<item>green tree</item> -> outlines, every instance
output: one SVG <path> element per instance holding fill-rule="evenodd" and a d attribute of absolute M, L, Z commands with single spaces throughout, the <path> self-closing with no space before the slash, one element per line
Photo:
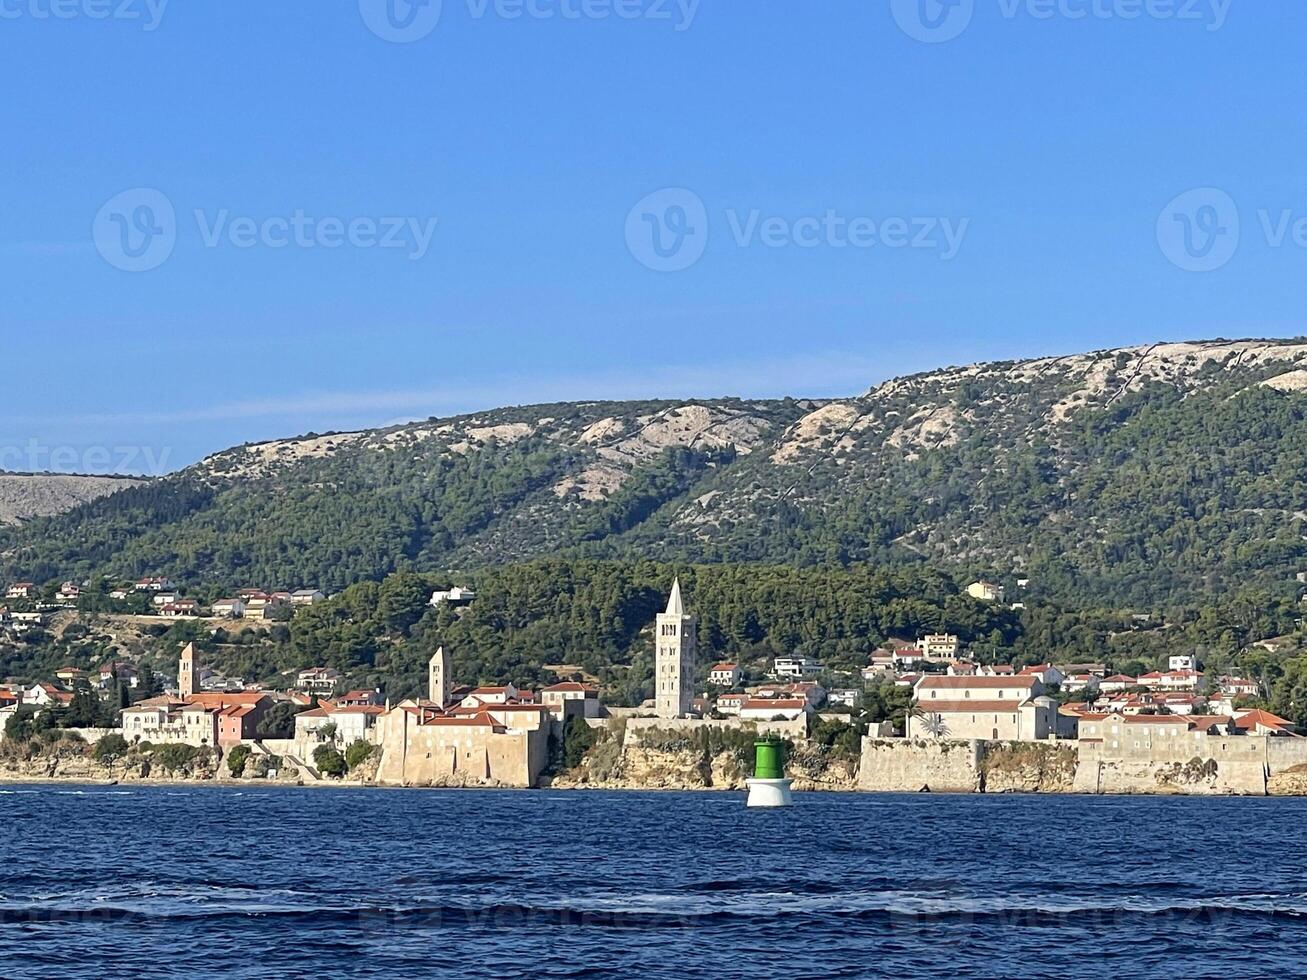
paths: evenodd
<path fill-rule="evenodd" d="M 95 745 L 92 751 L 92 757 L 98 762 L 112 769 L 115 763 L 128 754 L 130 748 L 126 740 L 122 735 L 111 733 L 100 739 Z"/>
<path fill-rule="evenodd" d="M 316 748 L 313 754 L 314 765 L 318 771 L 324 775 L 338 778 L 343 776 L 347 770 L 347 764 L 345 759 L 333 745 L 327 744 Z"/>
<path fill-rule="evenodd" d="M 154 760 L 167 772 L 171 774 L 180 773 L 186 774 L 190 773 L 199 756 L 200 751 L 197 747 L 180 743 L 170 743 L 157 747 L 152 753 Z"/>
<path fill-rule="evenodd" d="M 307 708 L 289 701 L 283 701 L 275 704 L 264 714 L 256 727 L 256 737 L 260 739 L 284 739 L 293 738 L 295 733 L 294 717 Z"/>
<path fill-rule="evenodd" d="M 233 776 L 238 777 L 243 775 L 252 752 L 249 746 L 241 744 L 233 747 L 228 753 L 226 762 L 229 770 Z"/>
<path fill-rule="evenodd" d="M 565 722 L 562 749 L 562 761 L 565 768 L 570 769 L 580 765 L 586 754 L 599 740 L 601 732 L 587 724 L 583 718 L 572 716 Z"/>
<path fill-rule="evenodd" d="M 344 758 L 348 769 L 352 771 L 368 759 L 373 753 L 375 746 L 366 741 L 360 739 L 355 741 L 347 748 Z"/>

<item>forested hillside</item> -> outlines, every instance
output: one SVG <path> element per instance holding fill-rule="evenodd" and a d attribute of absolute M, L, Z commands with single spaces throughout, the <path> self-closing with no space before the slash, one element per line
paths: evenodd
<path fill-rule="evenodd" d="M 718 658 L 742 663 L 751 679 L 762 679 L 776 655 L 800 654 L 822 662 L 826 683 L 856 683 L 872 649 L 885 642 L 940 631 L 958 633 L 969 654 L 984 662 L 1102 661 L 1135 675 L 1165 666 L 1170 654 L 1198 652 L 1212 674 L 1232 670 L 1265 682 L 1284 710 L 1307 721 L 1307 660 L 1297 652 L 1303 635 L 1274 652 L 1252 646 L 1255 641 L 1294 632 L 1298 604 L 1253 590 L 1193 607 L 1171 607 L 1143 622 L 1110 609 L 1066 610 L 1041 602 L 1019 610 L 971 599 L 953 579 L 920 565 L 897 568 L 800 568 L 770 565 L 676 565 L 555 558 L 479 570 L 463 581 L 476 587 L 476 600 L 462 608 L 429 605 L 432 590 L 452 584 L 447 577 L 406 572 L 349 587 L 325 603 L 300 609 L 288 623 L 232 622 L 217 629 L 202 620 L 125 622 L 88 608 L 64 615 L 63 624 L 11 646 L 0 644 L 0 675 L 30 682 L 49 678 L 61 666 L 89 669 L 123 657 L 142 663 L 162 680 L 175 674 L 179 646 L 192 640 L 201 652 L 201 664 L 230 676 L 283 688 L 305 666 L 327 665 L 343 672 L 345 687 L 377 687 L 393 698 L 423 693 L 428 659 L 439 644 L 449 651 L 458 682 L 542 684 L 577 675 L 599 682 L 611 704 L 637 704 L 652 693 L 652 623 L 665 604 L 671 579 L 679 575 L 689 609 L 701 620 L 698 689 L 705 690 L 708 670 Z"/>
<path fill-rule="evenodd" d="M 564 404 L 508 409 L 369 432 L 320 435 L 229 450 L 183 472 L 0 534 L 0 574 L 38 580 L 166 573 L 193 590 L 211 593 L 250 583 L 274 586 L 316 585 L 331 591 L 398 571 L 465 571 L 555 554 L 626 561 L 771 563 L 805 567 L 928 564 L 956 575 L 1031 581 L 1032 593 L 1068 607 L 1152 607 L 1258 588 L 1279 600 L 1297 600 L 1296 572 L 1307 568 L 1307 343 L 1215 340 L 947 369 L 888 382 L 860 397 L 836 401 L 717 401 Z"/>

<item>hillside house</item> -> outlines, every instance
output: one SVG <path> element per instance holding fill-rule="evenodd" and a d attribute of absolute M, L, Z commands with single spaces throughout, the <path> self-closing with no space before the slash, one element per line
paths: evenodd
<path fill-rule="evenodd" d="M 734 663 L 717 663 L 710 669 L 708 681 L 711 685 L 730 688 L 738 685 L 742 678 L 743 672 L 739 665 Z"/>
<path fill-rule="evenodd" d="M 214 617 L 234 619 L 243 618 L 245 611 L 245 605 L 243 600 L 239 598 L 220 599 L 212 604 L 211 610 Z"/>
<path fill-rule="evenodd" d="M 744 703 L 750 699 L 749 695 L 742 693 L 727 693 L 718 696 L 715 702 L 716 713 L 727 716 L 738 716 Z"/>
<path fill-rule="evenodd" d="M 604 711 L 600 701 L 598 688 L 592 685 L 569 681 L 556 684 L 543 688 L 541 692 L 541 701 L 558 721 L 572 715 L 588 719 L 603 717 Z"/>
<path fill-rule="evenodd" d="M 960 649 L 960 640 L 957 635 L 949 634 L 931 634 L 920 638 L 917 645 L 927 659 L 933 661 L 951 660 L 956 658 Z"/>
<path fill-rule="evenodd" d="M 434 607 L 442 604 L 457 605 L 464 605 L 470 603 L 475 597 L 475 592 L 470 589 L 457 586 L 447 590 L 434 591 L 429 604 Z"/>
<path fill-rule="evenodd" d="M 744 721 L 761 721 L 780 720 L 791 721 L 811 713 L 812 707 L 807 698 L 752 698 L 744 701 L 741 705 L 739 716 Z"/>
<path fill-rule="evenodd" d="M 780 678 L 790 678 L 799 679 L 815 676 L 821 672 L 823 668 L 821 664 L 808 658 L 791 656 L 792 657 L 776 657 L 773 663 L 773 676 Z"/>
<path fill-rule="evenodd" d="M 341 672 L 329 667 L 313 667 L 299 671 L 296 678 L 296 687 L 311 694 L 322 695 L 330 695 L 342 678 Z"/>
<path fill-rule="evenodd" d="M 1005 591 L 1002 586 L 982 580 L 969 584 L 966 589 L 967 594 L 973 598 L 987 602 L 997 602 L 1002 601 Z"/>

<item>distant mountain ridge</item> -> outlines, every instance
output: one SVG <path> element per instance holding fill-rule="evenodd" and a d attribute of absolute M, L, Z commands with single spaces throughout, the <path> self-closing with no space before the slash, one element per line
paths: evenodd
<path fill-rule="evenodd" d="M 851 399 L 582 402 L 511 408 L 360 432 L 308 436 L 228 449 L 178 473 L 3 533 L 3 570 L 38 579 L 72 574 L 165 572 L 197 588 L 222 588 L 249 581 L 338 587 L 399 569 L 464 569 L 564 552 L 601 558 L 818 564 L 930 562 L 966 574 L 1028 578 L 1061 598 L 1140 604 L 1170 602 L 1233 587 L 1291 588 L 1292 572 L 1307 567 L 1307 458 L 1307 340 L 1221 340 L 1163 344 L 943 369 L 891 380 Z"/>

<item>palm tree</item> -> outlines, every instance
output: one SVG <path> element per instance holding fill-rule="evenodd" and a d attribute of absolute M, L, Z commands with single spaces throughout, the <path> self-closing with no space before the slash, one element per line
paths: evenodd
<path fill-rule="evenodd" d="M 921 719 L 921 728 L 929 735 L 934 738 L 945 738 L 948 734 L 948 724 L 941 714 L 924 712 L 919 709 L 914 709 L 914 716 Z"/>

